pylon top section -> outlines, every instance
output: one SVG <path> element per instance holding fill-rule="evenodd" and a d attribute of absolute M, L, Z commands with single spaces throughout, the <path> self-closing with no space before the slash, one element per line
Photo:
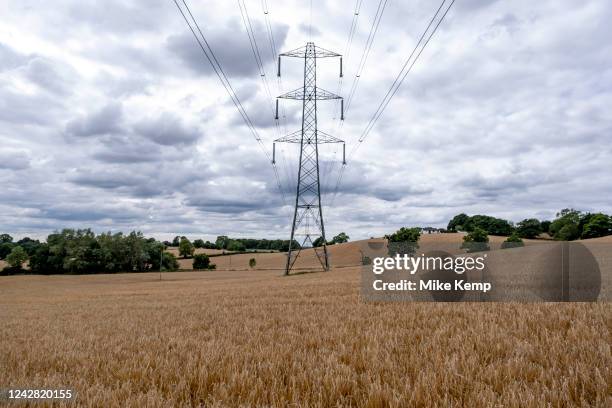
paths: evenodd
<path fill-rule="evenodd" d="M 313 42 L 308 42 L 306 46 L 301 47 L 284 53 L 281 53 L 280 56 L 295 57 L 302 58 L 311 57 L 320 58 L 335 57 L 339 57 L 342 55 L 325 49 L 320 47 L 315 46 Z"/>
<path fill-rule="evenodd" d="M 306 100 L 310 100 L 315 99 L 319 100 L 342 99 L 342 97 L 333 93 L 318 87 L 312 87 L 312 89 L 308 89 L 308 92 L 302 87 L 279 96 L 277 97 L 284 99 Z"/>

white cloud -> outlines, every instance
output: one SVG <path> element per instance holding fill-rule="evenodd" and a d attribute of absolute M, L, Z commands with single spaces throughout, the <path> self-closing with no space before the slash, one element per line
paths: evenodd
<path fill-rule="evenodd" d="M 289 206 L 283 207 L 271 167 L 206 61 L 171 1 L 63 1 L 33 5 L 29 2 L 7 1 L 0 6 L 0 165 L 0 231 L 40 236 L 66 226 L 91 226 L 98 230 L 135 229 L 165 237 L 183 233 L 208 237 L 220 234 L 286 237 Z M 612 213 L 611 172 L 612 96 L 611 4 L 604 0 L 585 2 L 459 0 L 371 134 L 350 160 L 333 206 L 324 210 L 330 237 L 345 229 L 353 239 L 384 233 L 403 225 L 444 225 L 457 212 L 496 214 L 517 221 L 528 216 L 549 217 L 565 206 Z M 320 103 L 319 125 L 322 130 L 347 140 L 349 153 L 437 6 L 426 0 L 389 2 L 344 127 L 338 125 L 333 104 Z M 300 103 L 281 101 L 289 121 L 278 130 L 274 126 L 268 95 L 264 89 L 235 2 L 190 2 L 195 15 L 263 139 L 265 149 L 271 154 L 271 142 L 281 134 L 299 129 Z M 310 23 L 309 2 L 291 1 L 268 3 L 278 49 L 298 48 L 307 40 Z M 343 53 L 353 14 L 353 6 L 327 0 L 313 9 L 313 39 L 321 46 Z M 273 96 L 301 86 L 301 62 L 287 60 L 283 66 L 282 90 L 278 88 L 260 2 L 247 2 Z M 349 90 L 376 10 L 376 3 L 363 3 L 350 57 L 344 59 L 344 95 Z M 297 164 L 297 146 L 277 146 L 277 160 L 283 189 L 289 198 L 294 193 Z M 331 203 L 341 154 L 337 146 L 321 146 L 324 203 Z M 337 62 L 320 61 L 318 76 L 320 86 L 333 92 L 338 90 Z"/>

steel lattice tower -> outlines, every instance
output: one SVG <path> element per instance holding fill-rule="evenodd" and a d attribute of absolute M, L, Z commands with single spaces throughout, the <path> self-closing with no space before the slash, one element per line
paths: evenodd
<path fill-rule="evenodd" d="M 282 99 L 293 99 L 302 101 L 302 129 L 275 140 L 275 142 L 295 143 L 300 145 L 299 164 L 295 205 L 286 266 L 285 275 L 289 274 L 303 248 L 313 247 L 317 238 L 321 238 L 323 243 L 322 247 L 313 249 L 324 270 L 329 270 L 329 262 L 327 249 L 325 243 L 325 231 L 321 201 L 321 194 L 319 170 L 319 144 L 332 143 L 343 143 L 343 141 L 317 129 L 317 101 L 339 99 L 341 103 L 341 119 L 343 119 L 343 98 L 318 87 L 316 78 L 317 58 L 340 57 L 340 76 L 342 76 L 342 55 L 315 46 L 313 42 L 308 42 L 306 46 L 278 55 L 278 77 L 281 70 L 281 56 L 300 58 L 304 59 L 304 74 L 303 87 L 279 96 Z M 301 246 L 296 251 L 293 247 L 294 238 L 300 235 L 304 236 Z M 276 119 L 278 119 L 278 98 L 276 104 Z M 275 145 L 273 145 L 273 163 L 275 160 Z"/>

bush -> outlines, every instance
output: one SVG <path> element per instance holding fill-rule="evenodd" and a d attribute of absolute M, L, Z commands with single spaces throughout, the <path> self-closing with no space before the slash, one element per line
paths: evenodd
<path fill-rule="evenodd" d="M 23 274 L 27 274 L 30 272 L 20 267 L 15 267 L 7 266 L 0 271 L 0 276 L 6 276 Z"/>
<path fill-rule="evenodd" d="M 250 268 L 254 268 L 256 265 L 256 260 L 255 258 L 251 258 L 249 261 L 249 264 Z"/>
<path fill-rule="evenodd" d="M 490 249 L 488 245 L 489 240 L 487 232 L 483 228 L 476 227 L 463 238 L 463 244 L 460 248 L 467 249 L 467 252 L 472 252 L 487 251 Z"/>
<path fill-rule="evenodd" d="M 510 248 L 523 247 L 524 245 L 523 241 L 522 240 L 517 233 L 514 233 L 504 241 L 501 245 L 501 249 L 506 249 Z"/>
<path fill-rule="evenodd" d="M 193 258 L 193 269 L 196 270 L 202 270 L 209 269 L 210 263 L 210 259 L 208 255 L 204 254 L 196 254 Z"/>
<path fill-rule="evenodd" d="M 162 257 L 163 257 L 162 261 L 163 265 L 163 270 L 170 271 L 174 271 L 178 270 L 179 266 L 178 260 L 174 254 L 166 252 L 164 252 Z"/>

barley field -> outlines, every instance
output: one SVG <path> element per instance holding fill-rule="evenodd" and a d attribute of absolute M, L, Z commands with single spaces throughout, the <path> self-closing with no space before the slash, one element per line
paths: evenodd
<path fill-rule="evenodd" d="M 184 406 L 223 407 L 418 407 L 440 406 L 489 407 L 493 406 L 526 407 L 612 406 L 612 306 L 608 303 L 549 303 L 529 304 L 507 303 L 366 303 L 360 299 L 360 267 L 350 265 L 359 258 L 340 247 L 331 252 L 337 266 L 329 272 L 282 277 L 279 268 L 164 273 L 161 280 L 157 273 L 77 276 L 0 276 L 0 387 L 73 388 L 77 397 L 66 405 L 104 407 L 135 406 L 157 407 Z M 262 260 L 278 254 L 261 254 Z"/>

